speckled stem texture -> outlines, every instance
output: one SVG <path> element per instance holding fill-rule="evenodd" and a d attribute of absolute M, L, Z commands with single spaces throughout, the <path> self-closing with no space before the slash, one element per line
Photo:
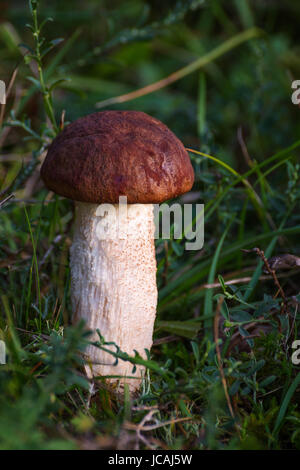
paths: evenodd
<path fill-rule="evenodd" d="M 94 331 L 92 340 L 99 340 L 95 330 L 98 329 L 107 342 L 114 341 L 122 350 L 133 356 L 135 350 L 145 358 L 145 349 L 150 350 L 157 304 L 156 265 L 154 241 L 154 225 L 153 204 L 103 205 L 84 203 L 76 203 L 76 217 L 74 237 L 71 249 L 71 293 L 74 323 L 83 317 L 89 329 Z M 92 365 L 87 367 L 89 376 L 106 375 L 124 375 L 121 384 L 127 381 L 131 390 L 138 388 L 143 371 L 143 367 L 137 367 L 135 374 L 132 374 L 133 364 L 119 360 L 116 366 L 114 357 L 93 346 L 89 346 L 86 352 Z M 133 375 L 138 379 L 127 379 L 124 377 Z M 115 347 L 107 346 L 115 351 Z"/>

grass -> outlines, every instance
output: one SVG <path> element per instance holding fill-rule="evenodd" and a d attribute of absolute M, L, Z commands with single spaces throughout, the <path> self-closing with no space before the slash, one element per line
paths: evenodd
<path fill-rule="evenodd" d="M 273 277 L 262 272 L 263 262 L 254 252 L 242 252 L 259 246 L 267 257 L 282 253 L 299 254 L 300 215 L 299 108 L 291 103 L 291 80 L 299 78 L 300 66 L 297 50 L 299 6 L 292 2 L 265 4 L 249 0 L 164 2 L 163 11 L 159 2 L 138 0 L 106 2 L 38 2 L 30 0 L 30 8 L 7 6 L 0 27 L 0 78 L 10 85 L 6 106 L 1 106 L 0 121 L 0 313 L 0 338 L 6 343 L 7 363 L 0 366 L 0 449 L 245 449 L 300 449 L 299 366 L 292 363 L 293 341 L 299 339 L 299 269 L 275 273 L 286 298 L 281 298 Z M 189 150 L 196 177 L 192 195 L 195 203 L 205 203 L 205 242 L 202 251 L 184 251 L 185 238 L 157 242 L 159 300 L 153 347 L 146 360 L 129 356 L 115 345 L 114 360 L 146 365 L 147 372 L 139 394 L 132 397 L 127 389 L 122 399 L 103 379 L 90 381 L 85 377 L 82 353 L 90 340 L 82 324 L 71 326 L 69 255 L 74 212 L 72 202 L 48 192 L 39 178 L 39 167 L 49 144 L 64 125 L 82 115 L 95 111 L 98 103 L 114 109 L 138 109 L 160 118 L 179 136 Z M 106 349 L 107 345 L 99 332 L 98 348 Z M 185 195 L 176 202 L 185 203 Z M 25 22 L 31 26 L 24 32 Z"/>

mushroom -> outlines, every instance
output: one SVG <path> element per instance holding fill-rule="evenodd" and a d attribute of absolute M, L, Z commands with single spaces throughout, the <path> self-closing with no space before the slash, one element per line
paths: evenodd
<path fill-rule="evenodd" d="M 156 267 L 154 239 L 154 205 L 188 192 L 193 185 L 194 173 L 189 157 L 183 145 L 173 133 L 160 121 L 142 112 L 132 111 L 105 111 L 88 115 L 68 125 L 52 142 L 41 169 L 41 176 L 47 187 L 56 193 L 75 201 L 76 211 L 75 231 L 70 253 L 71 287 L 71 298 L 74 322 L 83 317 L 88 327 L 94 332 L 94 340 L 99 339 L 96 332 L 97 328 L 107 342 L 113 342 L 122 350 L 131 355 L 136 351 L 145 358 L 145 349 L 150 351 L 157 304 Z M 131 390 L 138 388 L 144 371 L 142 366 L 138 366 L 133 374 L 133 365 L 120 359 L 117 364 L 112 355 L 92 345 L 86 350 L 90 361 L 88 376 L 122 376 L 121 384 L 127 382 Z M 119 204 L 119 197 L 126 197 L 128 205 Z M 115 351 L 114 345 L 109 345 L 110 349 Z M 130 376 L 137 380 L 125 379 Z"/>

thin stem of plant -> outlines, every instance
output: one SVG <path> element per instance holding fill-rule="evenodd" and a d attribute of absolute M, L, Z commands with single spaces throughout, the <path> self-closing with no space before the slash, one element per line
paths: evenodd
<path fill-rule="evenodd" d="M 235 421 L 235 417 L 233 409 L 228 391 L 227 383 L 224 371 L 223 369 L 221 353 L 219 343 L 219 328 L 220 314 L 221 308 L 225 297 L 220 296 L 218 300 L 215 318 L 214 319 L 214 336 L 217 358 L 218 362 L 218 366 L 225 395 L 229 411 L 234 421 Z M 240 432 L 239 428 L 236 422 L 235 426 L 239 436 L 241 439 Z"/>

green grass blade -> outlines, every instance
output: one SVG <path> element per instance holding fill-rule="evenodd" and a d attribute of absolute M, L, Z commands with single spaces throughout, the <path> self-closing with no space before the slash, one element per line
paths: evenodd
<path fill-rule="evenodd" d="M 24 205 L 24 210 L 29 231 L 32 245 L 33 249 L 33 260 L 35 269 L 36 283 L 37 294 L 39 310 L 40 314 L 39 323 L 40 329 L 41 327 L 41 314 L 42 310 L 41 297 L 40 287 L 39 270 L 38 263 L 37 259 L 36 244 L 33 234 L 31 225 L 26 207 Z"/>
<path fill-rule="evenodd" d="M 290 386 L 283 400 L 276 419 L 273 432 L 273 435 L 276 436 L 279 431 L 281 426 L 282 426 L 287 409 L 290 402 L 297 388 L 300 384 L 300 373 L 297 374 L 297 375 Z"/>
<path fill-rule="evenodd" d="M 218 244 L 214 255 L 212 261 L 211 266 L 208 277 L 208 283 L 213 283 L 216 275 L 216 271 L 218 262 L 222 247 L 229 230 L 232 223 L 232 219 L 228 225 L 223 234 Z M 204 315 L 213 315 L 213 296 L 214 292 L 213 289 L 207 289 L 205 293 L 204 304 Z M 204 322 L 204 326 L 206 330 L 206 334 L 212 339 L 212 319 L 208 319 Z"/>

